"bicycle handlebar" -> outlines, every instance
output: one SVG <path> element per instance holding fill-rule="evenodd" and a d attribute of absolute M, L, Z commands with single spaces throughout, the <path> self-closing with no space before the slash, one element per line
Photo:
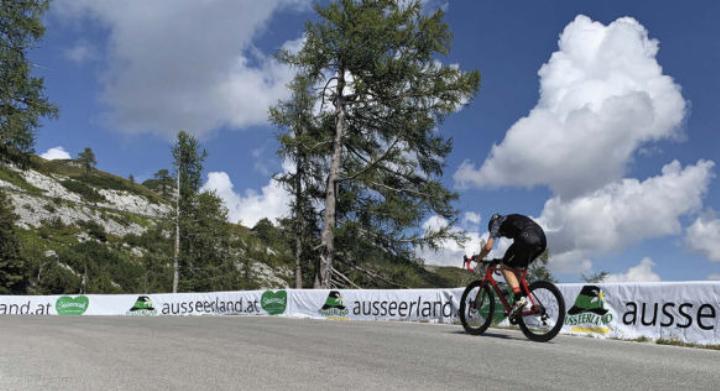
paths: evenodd
<path fill-rule="evenodd" d="M 480 259 L 478 255 L 472 255 L 470 258 L 465 255 L 463 257 L 463 266 L 468 270 L 472 271 L 470 264 L 474 261 L 475 262 L 484 264 L 489 265 L 496 264 L 500 264 L 503 260 L 499 258 L 491 259 Z"/>

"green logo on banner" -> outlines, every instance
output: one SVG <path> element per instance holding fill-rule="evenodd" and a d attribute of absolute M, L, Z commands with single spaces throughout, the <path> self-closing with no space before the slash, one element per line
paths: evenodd
<path fill-rule="evenodd" d="M 155 310 L 151 299 L 147 296 L 139 296 L 134 304 L 127 313 L 127 315 L 134 315 L 141 316 L 156 315 L 157 311 Z"/>
<path fill-rule="evenodd" d="M 570 324 L 572 332 L 592 334 L 607 334 L 611 331 L 609 325 L 613 319 L 613 315 L 605 306 L 605 293 L 600 287 L 593 285 L 584 285 L 576 299 L 574 304 L 568 311 L 565 321 L 566 326 Z"/>
<path fill-rule="evenodd" d="M 63 296 L 58 298 L 55 305 L 56 312 L 60 315 L 82 315 L 87 309 L 89 305 L 89 301 L 88 297 L 84 296 L 78 296 L 74 298 L 67 296 Z"/>
<path fill-rule="evenodd" d="M 287 304 L 287 291 L 282 290 L 275 292 L 267 290 L 263 293 L 261 297 L 261 306 L 268 314 L 273 315 L 281 314 L 285 311 Z"/>
<path fill-rule="evenodd" d="M 334 290 L 329 293 L 325 303 L 319 311 L 322 316 L 333 318 L 345 318 L 349 314 L 349 310 L 345 306 L 340 292 Z"/>

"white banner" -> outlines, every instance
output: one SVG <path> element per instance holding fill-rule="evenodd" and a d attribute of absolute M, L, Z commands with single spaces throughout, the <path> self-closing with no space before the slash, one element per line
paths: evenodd
<path fill-rule="evenodd" d="M 566 303 L 566 318 L 562 333 L 629 339 L 644 337 L 652 339 L 674 339 L 686 342 L 709 344 L 720 344 L 720 282 L 670 282 L 668 283 L 623 283 L 601 284 L 558 284 Z"/>
<path fill-rule="evenodd" d="M 457 312 L 463 288 L 450 289 L 356 290 L 297 290 L 293 289 L 167 294 L 105 295 L 0 296 L 0 315 L 57 315 L 64 316 L 97 315 L 158 316 L 227 315 L 273 315 L 293 317 L 340 319 L 420 321 L 443 323 L 457 323 Z M 720 344 L 720 282 L 680 282 L 676 283 L 562 284 L 558 284 L 566 302 L 566 319 L 561 333 L 587 335 L 603 338 L 635 339 L 640 337 L 672 339 L 703 344 Z"/>

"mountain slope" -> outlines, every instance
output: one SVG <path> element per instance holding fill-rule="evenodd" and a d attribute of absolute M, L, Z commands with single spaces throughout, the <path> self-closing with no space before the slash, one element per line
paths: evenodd
<path fill-rule="evenodd" d="M 12 200 L 14 212 L 19 218 L 16 223 L 27 265 L 30 293 L 68 293 L 85 292 L 106 293 L 167 291 L 171 285 L 171 270 L 173 247 L 173 199 L 162 198 L 156 186 L 145 186 L 99 170 L 87 173 L 73 160 L 48 161 L 33 156 L 31 168 L 27 170 L 0 164 L 0 187 Z M 264 221 L 252 229 L 239 225 L 231 225 L 236 268 L 244 276 L 235 289 L 274 288 L 288 287 L 293 280 L 292 272 L 294 268 L 291 243 L 283 229 Z M 424 267 L 414 262 L 392 260 L 378 254 L 362 261 L 362 265 L 348 265 L 347 274 L 359 287 L 370 288 L 451 287 L 460 286 L 465 276 L 459 268 Z"/>

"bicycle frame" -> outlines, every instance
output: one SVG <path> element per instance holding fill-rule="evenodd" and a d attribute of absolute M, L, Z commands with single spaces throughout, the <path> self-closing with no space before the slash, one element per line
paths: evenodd
<path fill-rule="evenodd" d="M 466 257 L 464 260 L 465 266 L 468 271 L 475 273 L 477 268 L 472 268 L 471 261 L 475 260 L 480 268 L 481 263 L 487 264 L 482 281 L 484 283 L 489 283 L 500 300 L 503 306 L 506 315 L 510 314 L 512 307 L 505 297 L 505 294 L 493 276 L 500 264 L 500 260 L 484 261 Z M 539 308 L 538 304 L 530 293 L 529 285 L 526 279 L 528 270 L 526 268 L 520 269 L 510 268 L 506 266 L 501 267 L 511 270 L 518 278 L 521 288 L 530 302 L 531 306 L 530 310 L 521 312 L 521 316 L 533 315 L 538 313 Z"/>

